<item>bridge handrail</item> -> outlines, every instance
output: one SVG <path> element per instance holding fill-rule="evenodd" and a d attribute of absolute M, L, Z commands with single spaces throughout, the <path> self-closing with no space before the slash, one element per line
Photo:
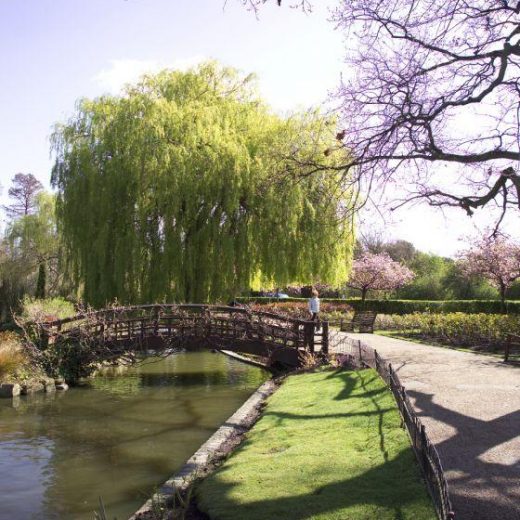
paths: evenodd
<path fill-rule="evenodd" d="M 181 311 L 186 310 L 197 309 L 205 311 L 226 312 L 231 315 L 236 314 L 246 315 L 251 317 L 256 316 L 269 318 L 294 324 L 303 325 L 308 324 L 310 321 L 285 316 L 270 312 L 260 311 L 253 311 L 247 308 L 217 305 L 195 304 L 143 304 L 145 305 L 124 306 L 79 313 L 73 316 L 47 322 L 37 322 L 38 325 L 49 332 L 54 328 L 60 329 L 62 325 L 88 319 L 94 319 L 98 317 L 105 317 L 109 314 L 126 313 L 142 310 L 159 309 L 157 310 L 170 309 Z M 121 320 L 113 319 L 108 322 L 127 321 Z"/>
<path fill-rule="evenodd" d="M 246 307 L 200 304 L 150 304 L 116 307 L 89 312 L 83 312 L 67 318 L 35 324 L 38 331 L 39 341 L 43 346 L 61 339 L 74 338 L 79 335 L 103 341 L 117 341 L 121 339 L 134 337 L 139 340 L 146 336 L 161 336 L 170 337 L 172 333 L 182 336 L 194 334 L 199 335 L 201 326 L 210 336 L 228 339 L 243 339 L 256 340 L 273 346 L 282 345 L 298 349 L 302 348 L 314 352 L 315 343 L 314 334 L 314 322 L 268 312 L 252 310 Z M 322 348 L 326 351 L 327 341 L 322 339 Z"/>

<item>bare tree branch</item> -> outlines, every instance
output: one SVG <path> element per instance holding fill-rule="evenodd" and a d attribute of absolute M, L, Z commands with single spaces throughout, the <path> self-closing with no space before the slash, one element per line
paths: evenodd
<path fill-rule="evenodd" d="M 474 210 L 495 201 L 501 208 L 501 216 L 511 206 L 520 207 L 519 142 L 518 112 L 520 105 L 520 2 L 486 0 L 482 2 L 418 0 L 411 2 L 404 0 L 344 0 L 334 13 L 334 20 L 350 35 L 347 61 L 356 75 L 343 83 L 338 91 L 345 127 L 345 146 L 351 150 L 352 160 L 343 166 L 346 172 L 356 171 L 355 179 L 364 184 L 366 191 L 391 179 L 400 186 L 416 183 L 416 191 L 408 196 L 408 201 L 425 200 L 433 206 L 458 206 L 471 216 Z M 441 163 L 456 164 L 474 193 L 460 195 L 460 186 L 441 178 L 441 188 L 428 182 L 432 173 L 438 174 Z"/>

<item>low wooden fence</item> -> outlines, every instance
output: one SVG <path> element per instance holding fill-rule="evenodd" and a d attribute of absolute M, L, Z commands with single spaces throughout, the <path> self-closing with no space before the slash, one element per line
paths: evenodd
<path fill-rule="evenodd" d="M 504 362 L 508 362 L 510 360 L 510 356 L 515 355 L 520 355 L 520 335 L 511 333 L 506 335 L 506 342 L 504 356 Z"/>
<path fill-rule="evenodd" d="M 391 364 L 387 362 L 378 354 L 376 350 L 359 340 L 347 336 L 343 334 L 335 333 L 329 337 L 331 352 L 347 355 L 355 366 L 366 366 L 375 369 L 393 393 L 403 420 L 409 434 L 415 454 L 424 477 L 438 515 L 441 520 L 454 520 L 455 516 L 450 499 L 448 486 L 437 450 L 426 434 L 425 428 L 416 413 L 405 390 Z"/>

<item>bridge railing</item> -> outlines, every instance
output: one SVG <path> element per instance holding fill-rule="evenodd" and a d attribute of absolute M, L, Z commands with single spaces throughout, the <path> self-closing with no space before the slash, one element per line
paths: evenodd
<path fill-rule="evenodd" d="M 314 323 L 267 312 L 252 311 L 246 308 L 196 304 L 152 304 L 127 307 L 117 307 L 86 313 L 81 313 L 75 316 L 46 323 L 39 324 L 48 343 L 53 343 L 57 338 L 72 337 L 79 333 L 103 342 L 137 339 L 153 336 L 158 336 L 186 338 L 190 336 L 255 341 L 276 346 L 292 347 L 314 351 Z"/>

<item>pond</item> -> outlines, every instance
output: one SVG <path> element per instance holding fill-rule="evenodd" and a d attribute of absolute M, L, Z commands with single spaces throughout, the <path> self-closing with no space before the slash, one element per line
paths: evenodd
<path fill-rule="evenodd" d="M 247 398 L 269 376 L 266 372 L 223 355 L 205 351 L 176 354 L 163 359 L 149 358 L 141 366 L 125 369 L 124 375 L 106 375 L 93 378 L 86 384 L 63 393 L 34 395 L 12 400 L 0 399 L 0 468 L 1 488 L 0 520 L 51 519 L 93 519 L 99 496 L 103 499 L 109 518 L 126 519 L 151 495 L 154 489 L 180 468 L 198 448 Z"/>

